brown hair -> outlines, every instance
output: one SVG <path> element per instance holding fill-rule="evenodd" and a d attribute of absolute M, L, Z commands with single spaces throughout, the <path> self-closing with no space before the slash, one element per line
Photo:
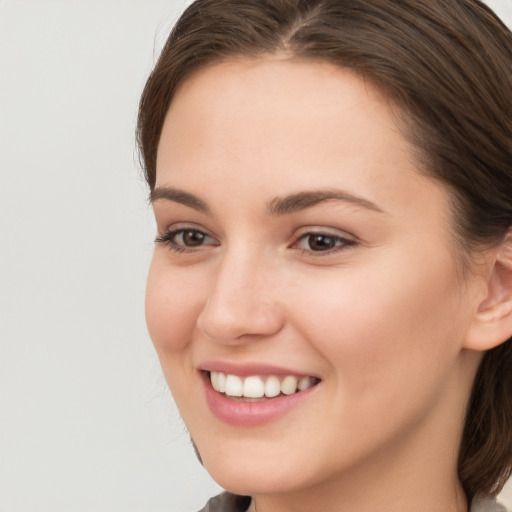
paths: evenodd
<path fill-rule="evenodd" d="M 207 65 L 236 56 L 256 58 L 278 53 L 305 59 L 324 60 L 355 71 L 384 91 L 405 114 L 406 135 L 418 150 L 419 161 L 424 171 L 447 185 L 452 191 L 458 241 L 466 254 L 476 247 L 501 241 L 512 224 L 512 34 L 488 7 L 477 0 L 210 0 L 197 0 L 185 12 L 176 24 L 146 85 L 140 103 L 137 135 L 147 181 L 152 191 L 156 177 L 156 158 L 161 130 L 168 108 L 177 89 L 190 75 Z M 510 476 L 512 464 L 512 339 L 485 354 L 476 378 L 468 407 L 459 459 L 459 476 L 470 500 L 476 493 L 496 494 Z"/>

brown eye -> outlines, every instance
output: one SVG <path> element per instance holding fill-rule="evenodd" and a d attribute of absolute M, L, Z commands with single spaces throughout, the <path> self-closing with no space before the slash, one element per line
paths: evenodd
<path fill-rule="evenodd" d="M 173 230 L 156 237 L 155 242 L 169 246 L 174 252 L 181 252 L 198 249 L 204 246 L 215 246 L 219 244 L 211 237 L 202 231 L 195 229 L 181 229 Z"/>
<path fill-rule="evenodd" d="M 321 234 L 313 234 L 311 235 L 307 235 L 307 244 L 310 250 L 315 251 L 325 251 L 335 248 L 339 239 L 339 238 L 334 236 Z"/>
<path fill-rule="evenodd" d="M 294 244 L 293 247 L 298 248 L 305 252 L 314 253 L 329 253 L 334 252 L 348 248 L 349 246 L 353 246 L 357 244 L 355 240 L 350 239 L 330 233 L 324 232 L 312 232 L 303 234 Z"/>
<path fill-rule="evenodd" d="M 202 245 L 204 243 L 206 236 L 205 234 L 199 231 L 195 230 L 184 230 L 180 233 L 176 234 L 175 238 L 178 243 L 182 242 L 182 245 L 190 247 L 194 247 Z"/>

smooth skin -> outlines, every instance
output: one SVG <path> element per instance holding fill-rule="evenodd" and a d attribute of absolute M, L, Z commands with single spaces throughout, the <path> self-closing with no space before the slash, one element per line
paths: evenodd
<path fill-rule="evenodd" d="M 465 274 L 455 240 L 449 194 L 442 185 L 418 170 L 411 148 L 398 127 L 396 110 L 377 89 L 351 72 L 326 63 L 273 58 L 232 60 L 201 70 L 182 85 L 169 108 L 159 146 L 154 209 L 159 237 L 148 277 L 146 310 L 148 327 L 170 389 L 207 470 L 219 484 L 232 492 L 251 495 L 258 512 L 312 511 L 335 512 L 404 511 L 463 512 L 468 506 L 457 477 L 456 464 L 466 402 L 483 351 L 507 339 L 507 298 L 500 274 L 494 271 L 501 249 L 488 250 Z M 233 426 L 218 419 L 207 406 L 200 369 L 206 361 L 279 365 L 322 380 L 299 405 L 274 421 L 253 427 Z"/>

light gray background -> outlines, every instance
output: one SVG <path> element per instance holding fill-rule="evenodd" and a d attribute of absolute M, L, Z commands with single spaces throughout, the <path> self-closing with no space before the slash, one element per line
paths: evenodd
<path fill-rule="evenodd" d="M 145 328 L 143 310 L 145 275 L 152 247 L 153 224 L 133 145 L 137 103 L 143 84 L 174 19 L 188 2 L 183 0 L 0 0 L 0 337 L 0 512 L 181 512 L 197 510 L 218 488 L 197 462 L 164 381 Z M 512 0 L 492 1 L 508 22 L 512 21 Z M 504 495 L 512 505 L 512 485 Z"/>

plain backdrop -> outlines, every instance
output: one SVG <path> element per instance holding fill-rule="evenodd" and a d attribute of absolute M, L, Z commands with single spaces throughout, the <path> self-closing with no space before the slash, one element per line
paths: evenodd
<path fill-rule="evenodd" d="M 145 328 L 143 309 L 145 276 L 150 257 L 154 227 L 135 153 L 134 134 L 137 104 L 142 87 L 174 20 L 188 2 L 181 0 L 0 0 L 0 489 L 0 512 L 193 512 L 219 490 L 198 463 L 167 388 Z M 512 22 L 512 0 L 491 2 L 507 22 Z M 512 486 L 503 495 L 512 505 Z"/>

